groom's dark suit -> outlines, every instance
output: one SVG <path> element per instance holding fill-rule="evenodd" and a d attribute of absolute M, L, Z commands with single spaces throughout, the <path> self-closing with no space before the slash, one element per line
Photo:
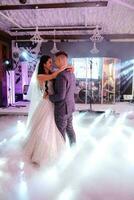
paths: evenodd
<path fill-rule="evenodd" d="M 55 107 L 54 113 L 55 115 L 55 120 L 56 124 L 64 139 L 65 139 L 65 132 L 68 135 L 70 143 L 71 144 L 76 142 L 76 138 L 72 123 L 72 113 L 74 112 L 75 108 L 74 94 L 75 88 L 75 78 L 74 73 L 69 72 L 65 70 L 59 74 L 55 80 L 54 83 L 53 88 L 54 86 L 54 94 L 49 96 L 50 101 L 54 103 Z"/>

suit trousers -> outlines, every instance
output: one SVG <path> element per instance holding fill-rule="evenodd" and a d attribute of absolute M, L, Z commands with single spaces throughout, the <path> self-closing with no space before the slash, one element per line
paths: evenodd
<path fill-rule="evenodd" d="M 66 133 L 69 139 L 70 146 L 74 144 L 75 142 L 76 144 L 76 137 L 75 132 L 73 128 L 72 119 L 73 119 L 72 114 L 70 115 L 60 116 L 60 115 L 55 113 L 55 120 L 57 127 L 62 135 L 65 141 L 66 141 Z"/>

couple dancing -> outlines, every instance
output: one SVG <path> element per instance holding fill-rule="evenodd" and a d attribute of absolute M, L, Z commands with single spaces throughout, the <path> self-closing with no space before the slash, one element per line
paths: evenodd
<path fill-rule="evenodd" d="M 75 104 L 74 99 L 75 81 L 75 77 L 72 69 L 68 65 L 68 56 L 65 52 L 61 51 L 55 54 L 55 63 L 58 69 L 58 70 L 52 73 L 52 61 L 51 57 L 45 55 L 41 57 L 39 64 L 36 68 L 32 77 L 31 82 L 29 88 L 29 92 L 31 100 L 29 112 L 27 128 L 28 136 L 27 141 L 24 147 L 25 154 L 28 160 L 33 164 L 41 166 L 55 160 L 59 154 L 65 148 L 66 134 L 67 133 L 69 139 L 70 145 L 74 144 L 76 142 L 76 138 L 72 123 L 72 114 L 74 111 Z"/>

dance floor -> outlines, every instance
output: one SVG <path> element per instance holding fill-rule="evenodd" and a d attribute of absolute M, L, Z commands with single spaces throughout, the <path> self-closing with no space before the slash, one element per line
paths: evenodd
<path fill-rule="evenodd" d="M 77 145 L 70 149 L 67 141 L 67 149 L 60 158 L 53 166 L 38 168 L 29 163 L 25 163 L 22 158 L 21 146 L 25 133 L 25 127 L 27 116 L 28 104 L 22 105 L 16 105 L 18 107 L 0 108 L 0 199 L 3 200 L 120 200 L 134 200 L 134 105 L 126 102 L 113 105 L 93 105 L 93 110 L 100 111 L 105 110 L 106 112 L 101 114 L 89 112 L 78 112 L 78 110 L 88 109 L 90 105 L 76 105 L 77 110 L 74 114 L 74 126 L 77 136 Z"/>
<path fill-rule="evenodd" d="M 97 111 L 106 111 L 108 109 L 112 110 L 119 114 L 130 111 L 134 111 L 134 103 L 124 102 L 118 102 L 114 104 L 92 104 L 92 110 Z M 27 115 L 28 112 L 29 102 L 23 101 L 19 102 L 17 102 L 13 105 L 9 107 L 6 107 L 0 108 L 0 115 Z M 90 110 L 90 105 L 88 104 L 76 104 L 76 111 L 83 110 Z"/>

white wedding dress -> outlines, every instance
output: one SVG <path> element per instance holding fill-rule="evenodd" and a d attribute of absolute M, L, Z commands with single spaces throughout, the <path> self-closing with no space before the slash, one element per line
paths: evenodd
<path fill-rule="evenodd" d="M 65 146 L 65 143 L 63 138 L 56 125 L 54 117 L 54 105 L 49 99 L 45 99 L 42 97 L 29 122 L 27 128 L 28 138 L 27 136 L 26 142 L 24 146 L 24 153 L 27 160 L 32 163 L 36 163 L 41 166 L 44 166 L 54 161 L 58 158 L 60 153 L 64 150 Z M 53 92 L 52 86 L 52 82 L 48 80 L 48 90 L 49 94 L 52 94 Z M 44 90 L 45 92 L 45 88 L 44 86 Z"/>

